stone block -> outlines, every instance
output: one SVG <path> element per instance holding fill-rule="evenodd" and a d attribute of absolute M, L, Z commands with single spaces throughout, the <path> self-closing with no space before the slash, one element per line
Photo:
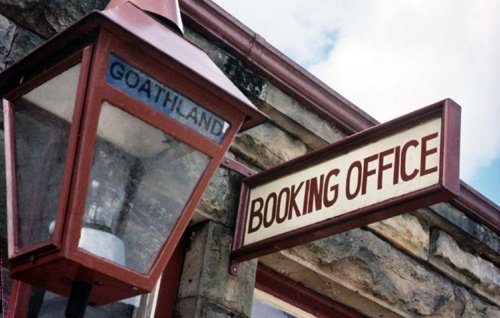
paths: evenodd
<path fill-rule="evenodd" d="M 483 301 L 479 298 L 470 293 L 467 289 L 456 285 L 454 289 L 456 302 L 455 313 L 455 318 L 468 318 L 472 317 L 481 318 L 487 318 L 500 317 L 500 310 L 499 308 L 488 303 Z"/>
<path fill-rule="evenodd" d="M 389 306 L 384 302 L 375 297 L 360 290 L 353 284 L 337 277 L 332 277 L 328 271 L 324 271 L 299 257 L 286 251 L 272 254 L 260 258 L 259 262 L 277 271 L 291 279 L 302 284 L 306 287 L 349 307 L 356 308 L 356 310 L 368 317 L 381 317 L 388 318 L 405 316 L 403 312 L 394 307 Z"/>
<path fill-rule="evenodd" d="M 414 216 L 408 213 L 401 215 L 368 225 L 368 228 L 408 254 L 423 260 L 427 260 L 429 247 L 429 239 L 430 233 L 424 229 L 418 219 Z"/>
<path fill-rule="evenodd" d="M 89 1 L 69 0 L 52 0 L 48 1 L 30 0 L 0 0 L 0 13 L 8 17 L 24 28 L 32 31 L 45 38 L 49 38 L 62 29 L 91 11 L 95 9 L 102 10 L 110 0 L 93 0 Z"/>
<path fill-rule="evenodd" d="M 485 297 L 494 303 L 500 304 L 500 269 L 493 264 L 476 255 L 463 250 L 446 232 L 437 229 L 432 232 L 431 252 L 430 259 L 431 263 L 451 277 Z"/>
<path fill-rule="evenodd" d="M 13 42 L 16 28 L 15 24 L 4 16 L 0 15 L 0 71 L 4 69 L 9 62 L 8 56 Z"/>
<path fill-rule="evenodd" d="M 253 293 L 253 288 L 255 280 L 256 262 L 252 261 L 240 264 L 239 273 L 236 277 L 229 274 L 231 244 L 232 240 L 232 232 L 226 228 L 213 222 L 206 222 L 193 227 L 192 240 L 187 252 L 179 290 L 180 303 L 188 299 L 196 304 L 205 300 L 243 316 L 250 316 Z M 201 315 L 192 316 L 189 307 L 178 306 L 182 317 L 209 317 Z"/>
<path fill-rule="evenodd" d="M 206 39 L 191 30 L 186 29 L 186 38 L 200 47 L 249 99 L 268 115 L 275 124 L 306 144 L 312 149 L 316 149 L 340 139 L 345 135 L 342 132 L 326 121 L 321 118 L 315 113 L 306 108 L 249 67 L 238 59 L 228 54 L 212 42 L 207 41 Z"/>
<path fill-rule="evenodd" d="M 239 190 L 242 178 L 238 173 L 232 171 L 222 167 L 220 167 L 216 172 L 207 188 L 204 192 L 203 196 L 197 208 L 193 217 L 192 222 L 194 224 L 209 220 L 222 224 L 230 228 L 234 228 L 236 213 L 239 202 Z"/>
<path fill-rule="evenodd" d="M 236 154 L 251 164 L 263 169 L 267 169 L 287 161 L 304 154 L 307 152 L 307 147 L 301 141 L 294 138 L 270 123 L 265 123 L 239 134 L 229 149 Z"/>
<path fill-rule="evenodd" d="M 44 39 L 29 31 L 20 27 L 15 27 L 15 30 L 12 41 L 5 55 L 0 55 L 0 68 L 5 68 L 10 65 L 17 61 L 26 55 L 31 51 L 43 44 Z"/>
<path fill-rule="evenodd" d="M 310 275 L 296 276 L 301 271 L 297 270 L 288 271 L 289 265 L 285 268 L 280 268 L 285 262 L 278 263 L 262 259 L 267 265 L 315 290 L 356 309 L 363 308 L 362 303 L 366 302 L 378 307 L 377 311 L 371 312 L 369 316 L 381 313 L 391 313 L 406 316 L 452 316 L 455 309 L 453 286 L 451 281 L 409 257 L 372 233 L 361 229 L 356 229 L 303 245 L 281 252 L 284 258 L 292 259 L 296 266 L 308 269 Z M 317 285 L 315 276 L 311 271 L 315 272 L 324 279 L 328 276 L 332 289 L 327 286 Z M 343 288 L 358 296 L 347 297 L 343 296 Z"/>
<path fill-rule="evenodd" d="M 471 244 L 470 240 L 471 238 L 484 246 L 482 247 L 475 245 L 474 248 L 479 253 L 491 254 L 491 252 L 497 255 L 500 254 L 500 235 L 496 234 L 490 229 L 478 223 L 467 216 L 464 212 L 460 211 L 448 203 L 440 203 L 430 207 L 431 210 L 467 234 L 468 238 L 464 241 L 465 245 Z M 500 259 L 497 258 L 497 264 L 500 264 Z M 484 250 L 489 248 L 492 252 Z"/>
<path fill-rule="evenodd" d="M 261 94 L 264 103 L 274 109 L 281 114 L 285 115 L 289 120 L 294 122 L 301 127 L 305 127 L 304 131 L 311 135 L 317 136 L 314 139 L 310 136 L 304 140 L 311 148 L 316 149 L 325 145 L 339 140 L 345 137 L 345 134 L 343 133 L 331 124 L 321 118 L 315 113 L 307 109 L 291 97 L 270 83 L 263 87 Z M 294 133 L 293 129 L 290 133 L 292 133 L 302 140 L 302 133 Z"/>

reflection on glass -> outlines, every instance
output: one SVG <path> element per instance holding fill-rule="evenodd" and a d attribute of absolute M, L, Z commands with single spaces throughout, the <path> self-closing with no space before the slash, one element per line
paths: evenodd
<path fill-rule="evenodd" d="M 252 304 L 252 317 L 256 317 L 277 318 L 297 318 L 297 317 L 284 311 L 281 309 L 277 308 L 258 299 L 254 299 L 253 303 Z"/>
<path fill-rule="evenodd" d="M 251 316 L 254 317 L 279 318 L 313 318 L 318 317 L 293 305 L 283 300 L 263 291 L 258 289 L 254 289 L 254 296 L 252 306 L 252 311 Z"/>
<path fill-rule="evenodd" d="M 53 229 L 59 194 L 60 194 L 68 141 L 80 69 L 80 63 L 46 82 L 13 102 L 15 138 L 16 170 L 18 209 L 18 248 L 30 246 L 50 239 Z"/>
<path fill-rule="evenodd" d="M 100 256 L 141 273 L 147 273 L 181 213 L 198 181 L 208 165 L 210 158 L 152 126 L 134 117 L 122 110 L 106 102 L 103 105 L 99 120 L 97 138 L 87 196 L 79 247 Z"/>

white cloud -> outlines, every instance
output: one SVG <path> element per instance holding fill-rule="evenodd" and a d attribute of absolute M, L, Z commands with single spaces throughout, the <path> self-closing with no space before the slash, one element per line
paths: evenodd
<path fill-rule="evenodd" d="M 262 0 L 250 1 L 217 0 L 216 3 L 240 20 L 254 31 L 258 33 L 274 46 L 302 65 L 308 65 L 314 62 L 319 62 L 320 58 L 327 58 L 324 54 L 324 49 L 331 46 L 335 38 L 338 25 L 330 23 L 328 18 L 322 10 L 311 10 L 311 2 L 303 0 L 278 0 L 266 1 Z"/>
<path fill-rule="evenodd" d="M 381 122 L 449 97 L 462 105 L 461 178 L 468 181 L 480 167 L 485 167 L 500 155 L 500 62 L 500 1 L 458 1 L 452 0 L 430 1 L 359 1 L 279 0 L 267 1 L 220 0 L 216 2 L 254 30 L 266 38 L 269 42 L 307 68 L 341 94 Z"/>

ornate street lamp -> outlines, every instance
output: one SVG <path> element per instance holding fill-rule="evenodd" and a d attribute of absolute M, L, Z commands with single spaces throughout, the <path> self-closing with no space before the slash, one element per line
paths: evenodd
<path fill-rule="evenodd" d="M 6 153 L 10 274 L 14 278 L 68 297 L 73 285 L 73 292 L 87 294 L 90 304 L 101 305 L 150 291 L 158 279 L 188 223 L 201 196 L 237 132 L 257 124 L 265 118 L 199 48 L 192 45 L 179 34 L 183 27 L 173 31 L 158 21 L 157 10 L 146 7 L 148 14 L 129 2 L 118 5 L 116 0 L 106 11 L 91 13 L 0 74 L 0 94 L 3 98 Z M 150 4 L 157 1 L 141 1 Z"/>

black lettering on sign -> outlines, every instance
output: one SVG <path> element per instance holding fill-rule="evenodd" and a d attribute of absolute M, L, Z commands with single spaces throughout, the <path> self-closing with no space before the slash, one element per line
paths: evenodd
<path fill-rule="evenodd" d="M 158 81 L 152 77 L 122 60 L 114 55 L 110 55 L 106 77 L 107 82 L 120 90 L 171 118 L 208 138 L 216 143 L 220 143 L 229 129 L 229 123 L 215 114 L 174 90 L 167 85 Z"/>

